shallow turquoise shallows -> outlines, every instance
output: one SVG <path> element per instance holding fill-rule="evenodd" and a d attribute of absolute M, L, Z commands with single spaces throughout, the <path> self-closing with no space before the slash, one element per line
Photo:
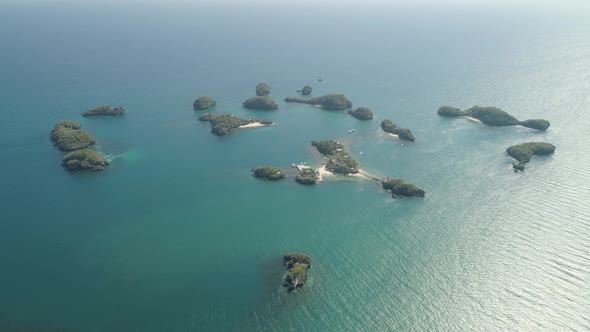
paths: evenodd
<path fill-rule="evenodd" d="M 270 5 L 104 4 L 16 4 L 0 3 L 0 330 L 46 332 L 281 331 L 590 331 L 590 17 L 583 14 L 513 6 L 403 6 L 355 8 L 305 4 Z M 340 140 L 368 173 L 410 181 L 428 192 L 424 198 L 394 199 L 372 180 L 333 178 L 310 188 L 293 182 L 292 162 L 319 165 L 323 159 L 309 144 L 318 139 Z M 98 139 L 97 148 L 113 160 L 103 172 L 70 173 L 60 166 L 62 155 L 48 140 L 53 125 L 60 119 L 75 120 Z M 522 127 L 491 127 L 464 119 L 441 118 L 435 112 L 441 104 L 465 108 L 475 105 L 500 107 L 520 119 L 545 118 L 552 122 L 546 133 Z M 218 100 L 213 113 L 275 120 L 275 126 L 242 130 L 223 137 L 212 136 L 208 123 L 198 121 L 191 102 L 203 94 Z M 376 119 L 363 122 L 343 112 L 332 112 L 282 101 L 308 83 L 314 94 L 343 93 L 356 105 L 372 108 Z M 288 295 L 281 285 L 283 252 L 302 251 L 314 257 L 305 288 Z M 558 148 L 552 156 L 534 156 L 524 172 L 514 173 L 506 147 L 529 141 L 551 142 Z M 279 111 L 247 111 L 241 105 L 262 81 L 270 84 Z M 386 117 L 413 131 L 417 142 L 403 144 L 382 132 L 378 124 Z M 253 179 L 251 168 L 261 165 L 283 166 L 291 177 L 277 183 Z M 100 103 L 126 107 L 126 115 L 112 118 L 81 117 L 81 112 Z"/>

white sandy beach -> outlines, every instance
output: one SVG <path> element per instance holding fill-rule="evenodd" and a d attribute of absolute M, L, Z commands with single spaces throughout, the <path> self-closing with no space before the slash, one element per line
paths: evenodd
<path fill-rule="evenodd" d="M 482 121 L 478 119 L 468 116 L 465 116 L 465 118 L 471 121 L 475 122 L 482 123 Z"/>
<path fill-rule="evenodd" d="M 391 137 L 393 137 L 399 139 L 399 135 L 391 133 L 386 133 Z"/>
<path fill-rule="evenodd" d="M 266 126 L 266 125 L 259 122 L 253 122 L 255 123 L 246 124 L 248 125 L 243 125 L 238 127 L 239 129 L 250 128 L 254 128 L 259 127 Z"/>

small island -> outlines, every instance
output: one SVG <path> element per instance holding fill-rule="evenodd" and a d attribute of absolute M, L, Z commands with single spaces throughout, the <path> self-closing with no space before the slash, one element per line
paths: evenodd
<path fill-rule="evenodd" d="M 318 182 L 319 178 L 317 171 L 310 167 L 305 167 L 307 168 L 302 168 L 298 173 L 295 178 L 295 181 L 301 184 L 308 185 L 316 184 Z"/>
<path fill-rule="evenodd" d="M 302 253 L 286 253 L 283 258 L 284 265 L 287 269 L 287 273 L 284 279 L 283 286 L 286 287 L 289 292 L 291 292 L 296 289 L 303 287 L 307 280 L 307 271 L 311 266 L 311 257 L 306 255 Z"/>
<path fill-rule="evenodd" d="M 79 149 L 71 152 L 65 155 L 63 159 L 63 166 L 67 168 L 70 171 L 86 170 L 99 171 L 103 170 L 109 164 L 108 160 L 104 158 L 101 154 L 93 150 L 87 149 Z"/>
<path fill-rule="evenodd" d="M 342 94 L 330 94 L 309 99 L 305 99 L 293 97 L 289 97 L 285 98 L 285 102 L 292 102 L 308 104 L 324 109 L 329 110 L 342 110 L 347 109 L 352 107 L 352 103 Z"/>
<path fill-rule="evenodd" d="M 270 90 L 271 90 L 270 86 L 265 83 L 259 83 L 256 87 L 256 95 L 259 96 L 267 96 L 270 94 Z"/>
<path fill-rule="evenodd" d="M 312 91 L 312 87 L 308 85 L 306 85 L 306 87 L 305 85 L 301 91 L 301 94 L 307 96 L 307 95 L 311 95 Z"/>
<path fill-rule="evenodd" d="M 54 145 L 63 151 L 71 151 L 85 148 L 95 144 L 96 140 L 93 136 L 81 129 L 81 125 L 79 122 L 62 120 L 57 123 L 51 133 L 50 138 Z"/>
<path fill-rule="evenodd" d="M 101 105 L 92 108 L 82 113 L 84 117 L 93 116 L 116 116 L 123 115 L 123 114 L 125 110 L 123 107 L 113 107 L 109 105 Z"/>
<path fill-rule="evenodd" d="M 258 96 L 247 99 L 243 104 L 244 108 L 259 110 L 274 110 L 278 109 L 278 105 L 270 98 L 266 96 Z"/>
<path fill-rule="evenodd" d="M 412 184 L 407 183 L 400 179 L 392 179 L 388 178 L 382 181 L 382 186 L 385 190 L 389 190 L 394 198 L 401 197 L 424 197 L 425 191 L 419 188 Z"/>
<path fill-rule="evenodd" d="M 276 181 L 284 178 L 285 174 L 281 172 L 281 169 L 276 167 L 268 166 L 260 166 L 258 167 L 257 167 L 252 170 L 253 174 L 254 177 L 265 180 Z"/>
<path fill-rule="evenodd" d="M 351 157 L 345 150 L 343 145 L 332 140 L 325 140 L 323 141 L 312 141 L 311 145 L 317 148 L 318 151 L 329 158 L 326 167 L 327 170 L 335 174 L 342 175 L 357 174 L 359 170 L 358 162 Z"/>
<path fill-rule="evenodd" d="M 196 99 L 193 104 L 193 108 L 196 110 L 203 110 L 207 109 L 216 105 L 216 101 L 213 99 L 207 96 L 201 96 Z"/>
<path fill-rule="evenodd" d="M 519 125 L 537 130 L 544 131 L 548 129 L 550 125 L 549 121 L 542 119 L 531 119 L 523 121 L 520 121 L 513 116 L 498 108 L 494 107 L 488 107 L 474 106 L 464 111 L 450 106 L 443 106 L 438 109 L 437 113 L 442 116 L 453 117 L 465 117 L 477 120 L 485 124 L 492 126 L 512 126 Z"/>
<path fill-rule="evenodd" d="M 373 113 L 369 108 L 361 107 L 353 110 L 349 110 L 348 113 L 349 114 L 358 119 L 363 120 L 372 120 L 373 118 Z"/>
<path fill-rule="evenodd" d="M 274 124 L 271 120 L 259 120 L 250 118 L 246 119 L 240 118 L 234 115 L 230 114 L 224 114 L 217 116 L 210 113 L 205 113 L 200 116 L 198 120 L 203 121 L 210 122 L 211 126 L 211 132 L 218 136 L 222 136 L 226 135 L 232 131 L 236 129 L 256 127 Z"/>
<path fill-rule="evenodd" d="M 506 151 L 512 157 L 518 161 L 518 163 L 514 163 L 513 167 L 515 171 L 523 171 L 525 168 L 524 164 L 529 162 L 533 155 L 546 155 L 554 153 L 556 147 L 550 143 L 538 142 L 529 142 L 509 147 Z"/>
<path fill-rule="evenodd" d="M 412 142 L 416 140 L 410 129 L 403 128 L 397 127 L 397 125 L 390 120 L 386 119 L 381 122 L 381 127 L 384 131 L 389 133 L 395 135 L 401 139 L 407 140 Z"/>

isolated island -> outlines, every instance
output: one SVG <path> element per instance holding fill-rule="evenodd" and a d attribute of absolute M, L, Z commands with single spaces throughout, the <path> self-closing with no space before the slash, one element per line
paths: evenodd
<path fill-rule="evenodd" d="M 265 83 L 259 83 L 256 87 L 256 95 L 259 96 L 267 96 L 269 95 L 271 90 L 270 86 Z"/>
<path fill-rule="evenodd" d="M 353 110 L 349 110 L 348 113 L 349 114 L 358 119 L 363 120 L 372 120 L 373 118 L 373 113 L 369 108 L 361 107 Z"/>
<path fill-rule="evenodd" d="M 540 142 L 530 142 L 512 146 L 506 150 L 509 155 L 518 161 L 518 163 L 514 163 L 513 167 L 515 171 L 523 171 L 525 168 L 524 164 L 528 163 L 533 155 L 546 155 L 554 153 L 556 147 L 550 143 Z"/>
<path fill-rule="evenodd" d="M 328 110 L 342 110 L 347 109 L 352 107 L 352 103 L 342 94 L 329 94 L 326 95 L 308 99 L 305 99 L 293 97 L 289 97 L 285 98 L 285 102 L 292 102 L 308 104 Z"/>
<path fill-rule="evenodd" d="M 288 253 L 284 255 L 283 260 L 285 266 L 287 270 L 287 273 L 284 279 L 283 286 L 286 287 L 289 292 L 302 287 L 307 281 L 307 271 L 311 266 L 311 257 L 306 255 L 302 253 Z"/>
<path fill-rule="evenodd" d="M 50 138 L 54 145 L 63 151 L 71 151 L 85 148 L 95 144 L 96 140 L 93 136 L 81 129 L 81 124 L 77 122 L 73 121 L 62 120 L 57 123 L 51 133 Z"/>
<path fill-rule="evenodd" d="M 204 110 L 216 105 L 216 101 L 210 97 L 206 96 L 201 96 L 196 99 L 193 104 L 193 108 L 196 110 Z"/>
<path fill-rule="evenodd" d="M 395 123 L 388 119 L 386 119 L 381 122 L 381 127 L 384 131 L 392 134 L 402 139 L 410 141 L 415 141 L 415 138 L 410 129 L 398 127 Z"/>
<path fill-rule="evenodd" d="M 109 105 L 101 105 L 92 108 L 82 113 L 84 117 L 93 116 L 116 116 L 123 115 L 123 114 L 125 110 L 123 107 L 113 107 Z"/>
<path fill-rule="evenodd" d="M 63 164 L 69 171 L 86 170 L 99 171 L 104 169 L 109 164 L 108 160 L 104 158 L 101 154 L 93 150 L 87 149 L 79 149 L 71 152 L 65 155 L 63 159 Z"/>
<path fill-rule="evenodd" d="M 542 119 L 533 119 L 522 121 L 520 121 L 513 116 L 498 108 L 494 107 L 487 107 L 475 106 L 463 111 L 457 108 L 449 106 L 443 106 L 438 109 L 438 114 L 442 116 L 453 117 L 466 117 L 478 120 L 490 126 L 513 126 L 518 125 L 542 131 L 546 130 L 550 125 L 549 121 Z"/>
<path fill-rule="evenodd" d="M 285 174 L 282 172 L 280 168 L 269 166 L 261 166 L 257 167 L 252 170 L 253 174 L 254 177 L 265 180 L 276 181 L 284 178 Z"/>
<path fill-rule="evenodd" d="M 334 174 L 343 175 L 355 174 L 358 173 L 359 167 L 357 161 L 352 158 L 345 150 L 343 145 L 333 140 L 325 140 L 321 141 L 312 141 L 311 145 L 317 148 L 318 151 L 329 158 L 325 168 Z"/>
<path fill-rule="evenodd" d="M 244 107 L 249 109 L 262 110 L 274 110 L 278 109 L 278 105 L 270 98 L 266 96 L 255 96 L 257 97 L 252 97 L 246 100 L 243 104 Z"/>
<path fill-rule="evenodd" d="M 303 95 L 311 95 L 312 91 L 312 87 L 308 85 L 307 85 L 302 88 L 301 93 Z"/>
<path fill-rule="evenodd" d="M 218 136 L 223 136 L 229 133 L 233 130 L 237 129 L 258 127 L 273 124 L 272 120 L 259 120 L 251 118 L 246 119 L 240 118 L 232 114 L 224 114 L 217 116 L 210 113 L 205 113 L 199 117 L 199 121 L 205 121 L 210 122 L 211 126 L 211 132 Z"/>
<path fill-rule="evenodd" d="M 406 182 L 400 179 L 392 179 L 388 178 L 382 181 L 382 187 L 386 190 L 390 191 L 394 198 L 403 197 L 424 197 L 425 191 L 419 188 L 412 184 Z"/>

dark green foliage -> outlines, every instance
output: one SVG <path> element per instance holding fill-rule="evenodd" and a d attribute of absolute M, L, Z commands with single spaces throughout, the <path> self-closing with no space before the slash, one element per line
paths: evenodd
<path fill-rule="evenodd" d="M 410 141 L 415 141 L 415 138 L 410 129 L 405 128 L 401 128 L 391 121 L 392 120 L 384 119 L 381 124 L 381 128 L 385 131 L 399 136 L 400 139 L 402 139 Z"/>
<path fill-rule="evenodd" d="M 259 96 L 268 96 L 270 93 L 270 86 L 264 83 L 259 83 L 256 87 L 256 95 Z"/>
<path fill-rule="evenodd" d="M 63 159 L 63 164 L 67 169 L 71 171 L 80 170 L 91 170 L 96 171 L 103 170 L 109 163 L 104 157 L 97 152 L 89 149 L 82 149 L 67 153 Z"/>
<path fill-rule="evenodd" d="M 112 106 L 108 105 L 100 105 L 83 112 L 83 116 L 103 116 L 101 115 L 116 116 L 121 115 L 123 114 L 125 110 L 123 107 L 119 107 L 113 108 Z"/>
<path fill-rule="evenodd" d="M 438 109 L 438 114 L 442 116 L 455 117 L 461 116 L 465 116 L 465 112 L 457 108 L 449 106 L 443 106 Z"/>
<path fill-rule="evenodd" d="M 268 125 L 272 125 L 274 122 L 272 120 L 265 119 L 257 121 L 261 123 L 261 124 Z"/>
<path fill-rule="evenodd" d="M 242 105 L 246 108 L 260 110 L 274 110 L 278 109 L 278 105 L 271 99 L 269 97 L 263 96 L 258 96 L 247 99 Z"/>
<path fill-rule="evenodd" d="M 512 166 L 518 170 L 524 170 L 524 164 L 530 161 L 531 157 L 534 155 L 545 155 L 554 153 L 556 147 L 550 143 L 538 142 L 529 142 L 509 147 L 506 151 L 512 157 L 516 159 L 519 163 L 519 167 Z"/>
<path fill-rule="evenodd" d="M 335 141 L 331 140 L 325 140 L 321 141 L 311 141 L 311 145 L 317 148 L 317 149 L 320 153 L 325 155 L 328 156 L 334 155 L 335 153 L 340 151 L 344 151 L 344 146 L 341 144 Z"/>
<path fill-rule="evenodd" d="M 196 110 L 204 110 L 216 105 L 216 101 L 213 99 L 207 96 L 201 96 L 195 100 L 193 104 L 193 108 Z"/>
<path fill-rule="evenodd" d="M 504 111 L 498 108 L 494 107 L 487 107 L 475 106 L 465 111 L 465 115 L 478 119 L 487 125 L 496 126 L 511 126 L 520 124 L 520 121 L 519 121 L 511 115 Z"/>
<path fill-rule="evenodd" d="M 425 194 L 424 190 L 421 189 L 412 184 L 407 183 L 400 179 L 390 179 L 388 178 L 382 182 L 383 188 L 387 190 L 392 192 L 393 197 L 423 197 Z"/>
<path fill-rule="evenodd" d="M 309 185 L 317 183 L 318 179 L 318 174 L 314 169 L 310 168 L 305 168 L 301 170 L 300 170 L 297 175 L 295 179 L 297 182 L 302 184 Z"/>
<path fill-rule="evenodd" d="M 545 131 L 550 126 L 550 122 L 546 120 L 542 119 L 531 119 L 520 122 L 520 125 L 530 128 L 542 131 Z"/>
<path fill-rule="evenodd" d="M 284 256 L 284 264 L 287 269 L 287 274 L 284 281 L 283 286 L 287 287 L 289 292 L 294 290 L 303 286 L 307 280 L 307 271 L 311 265 L 311 257 L 301 253 L 289 253 Z"/>
<path fill-rule="evenodd" d="M 336 174 L 345 175 L 352 174 L 356 174 L 358 171 L 358 165 L 357 161 L 352 158 L 348 153 L 343 151 L 335 154 L 331 156 L 326 166 L 326 169 Z"/>
<path fill-rule="evenodd" d="M 308 85 L 304 86 L 301 92 L 302 95 L 310 95 L 312 92 L 312 87 Z"/>
<path fill-rule="evenodd" d="M 51 133 L 50 138 L 53 143 L 62 151 L 71 151 L 88 147 L 95 144 L 96 140 L 93 136 L 86 132 L 81 130 L 81 126 L 79 123 L 72 121 L 60 121 L 55 126 Z"/>
<path fill-rule="evenodd" d="M 270 124 L 274 123 L 270 120 L 259 120 L 251 118 L 245 119 L 237 117 L 231 114 L 224 114 L 217 116 L 210 113 L 205 113 L 199 117 L 199 120 L 204 121 L 209 121 L 211 125 L 211 132 L 216 135 L 223 136 L 227 134 L 233 130 L 237 129 L 241 126 L 257 122 L 264 124 Z"/>
<path fill-rule="evenodd" d="M 287 102 L 293 102 L 309 104 L 314 105 L 318 105 L 322 108 L 328 110 L 343 110 L 352 107 L 352 103 L 342 94 L 330 94 L 321 96 L 309 99 L 305 99 L 292 97 L 288 97 L 284 100 Z"/>
<path fill-rule="evenodd" d="M 254 176 L 261 179 L 266 180 L 276 181 L 284 178 L 285 174 L 282 173 L 280 169 L 276 167 L 266 166 L 261 166 L 254 168 L 252 171 Z"/>
<path fill-rule="evenodd" d="M 363 120 L 369 120 L 373 119 L 373 115 L 372 111 L 368 108 L 363 107 L 353 110 L 349 110 L 348 113 L 358 119 Z"/>

